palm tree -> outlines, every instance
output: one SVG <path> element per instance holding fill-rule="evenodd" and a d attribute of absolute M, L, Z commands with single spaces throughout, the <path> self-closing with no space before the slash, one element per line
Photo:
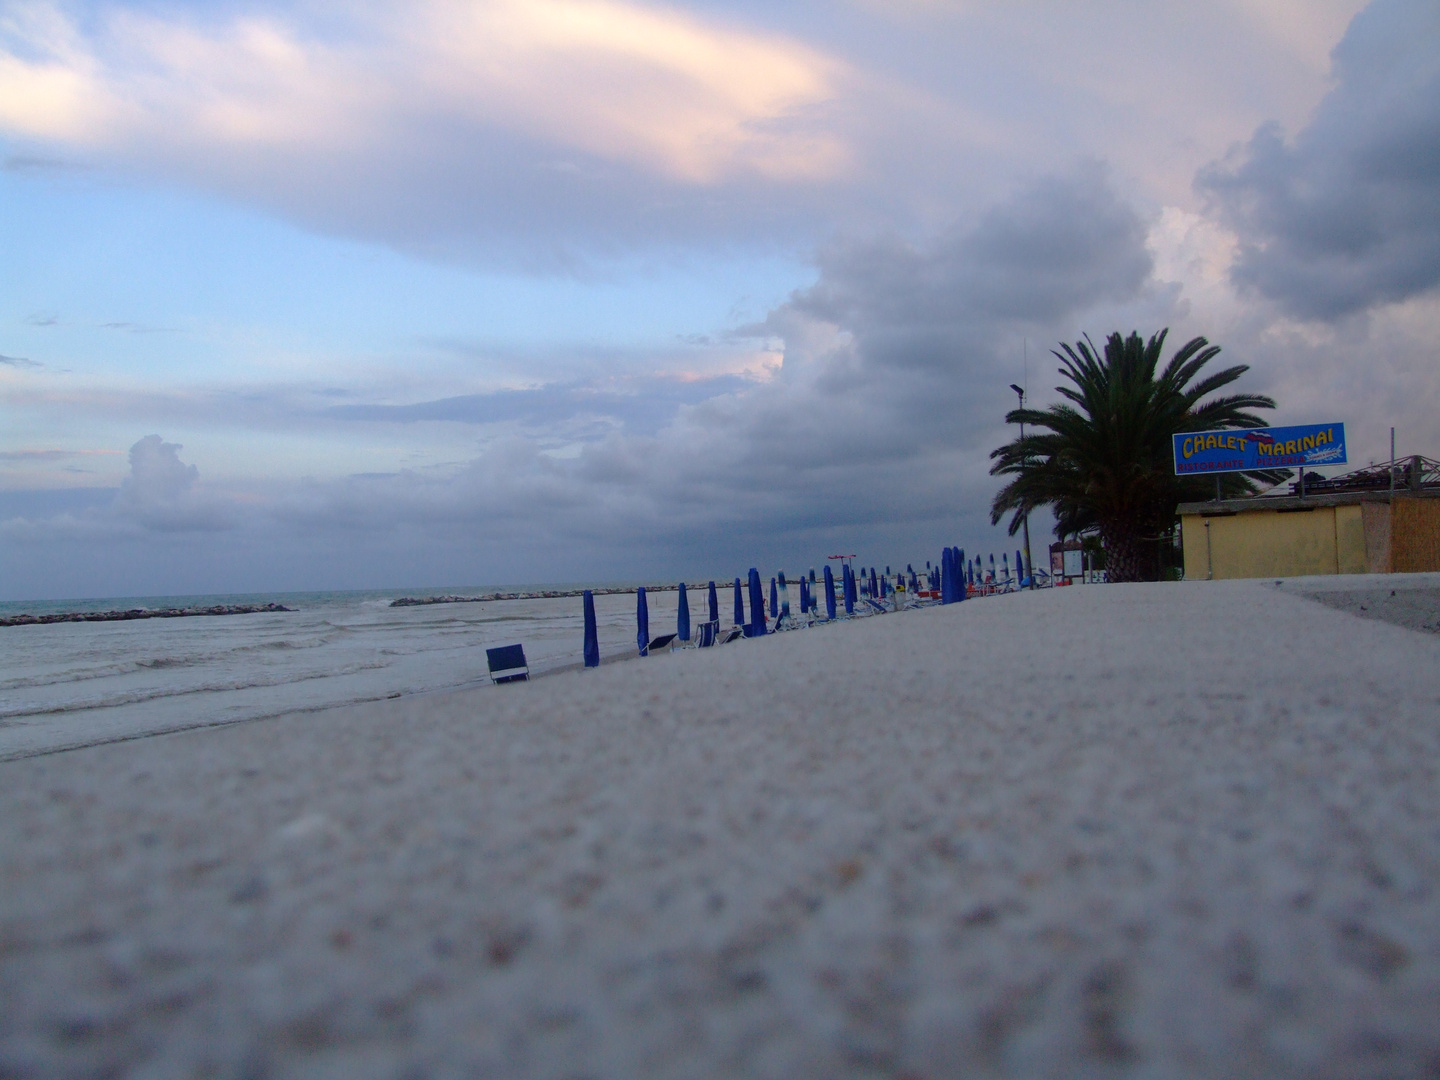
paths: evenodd
<path fill-rule="evenodd" d="M 1035 430 L 992 452 L 992 474 L 1014 477 L 995 497 L 991 511 L 992 525 L 1013 510 L 1009 531 L 1013 536 L 1028 511 L 1046 505 L 1053 509 L 1058 537 L 1099 533 L 1104 543 L 1110 581 L 1156 580 L 1160 574 L 1156 539 L 1172 527 L 1177 502 L 1209 498 L 1212 477 L 1180 477 L 1173 474 L 1172 437 L 1174 433 L 1264 426 L 1264 420 L 1247 410 L 1276 407 L 1270 397 L 1248 394 L 1201 399 L 1238 379 L 1249 367 L 1239 364 L 1192 382 L 1221 349 L 1198 336 L 1179 349 L 1156 378 L 1167 328 L 1145 342 L 1137 335 L 1110 334 L 1102 355 L 1088 338 L 1054 352 L 1069 383 L 1056 388 L 1070 402 L 1039 410 L 1023 408 L 1007 413 L 1006 422 L 1028 425 Z M 1225 474 L 1221 482 L 1231 495 L 1255 491 L 1254 479 L 1279 480 L 1281 473 Z"/>

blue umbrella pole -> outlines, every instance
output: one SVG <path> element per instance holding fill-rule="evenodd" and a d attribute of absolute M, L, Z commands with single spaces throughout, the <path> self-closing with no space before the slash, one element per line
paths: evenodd
<path fill-rule="evenodd" d="M 745 624 L 741 579 L 736 577 L 733 584 L 734 594 L 734 608 L 733 623 L 737 626 L 744 626 Z"/>
<path fill-rule="evenodd" d="M 834 579 L 831 567 L 827 564 L 824 568 L 824 583 L 826 610 L 826 618 L 832 620 L 836 619 L 836 604 L 834 592 Z"/>

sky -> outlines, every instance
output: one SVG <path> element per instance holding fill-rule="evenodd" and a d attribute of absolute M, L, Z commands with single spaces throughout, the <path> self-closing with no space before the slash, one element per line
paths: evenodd
<path fill-rule="evenodd" d="M 1058 343 L 1169 328 L 1168 351 L 1201 334 L 1250 369 L 1238 387 L 1275 397 L 1274 423 L 1346 422 L 1352 465 L 1388 457 L 1392 425 L 1401 453 L 1440 453 L 1440 6 L 1429 0 L 1220 0 L 1203 6 L 1047 0 L 800 0 L 788 4 L 568 0 L 0 3 L 0 599 L 662 579 L 816 567 L 832 552 L 882 564 L 934 560 L 948 543 L 997 554 L 1016 545 L 989 522 L 991 450 L 1015 435 L 1003 420 L 1020 382 L 1038 407 L 1056 401 Z M 1052 536 L 1036 516 L 1036 561 Z"/>

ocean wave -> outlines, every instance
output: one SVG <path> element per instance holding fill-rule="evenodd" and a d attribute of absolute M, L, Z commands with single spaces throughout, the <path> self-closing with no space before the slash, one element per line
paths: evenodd
<path fill-rule="evenodd" d="M 341 678 L 369 670 L 377 670 L 392 666 L 389 661 L 372 661 L 339 666 L 320 671 L 280 673 L 272 677 L 209 682 L 190 686 L 156 687 L 72 700 L 66 702 L 22 703 L 14 707 L 0 707 L 0 721 L 117 707 L 191 695 L 259 689 L 330 678 Z"/>
<path fill-rule="evenodd" d="M 58 672 L 19 676 L 0 681 L 0 692 L 21 689 L 31 689 L 44 686 L 59 685 L 70 682 L 80 682 L 94 679 L 107 678 L 133 673 L 136 668 L 135 662 L 125 662 L 66 669 Z"/>
<path fill-rule="evenodd" d="M 62 685 L 118 677 L 148 671 L 194 668 L 223 663 L 252 654 L 266 655 L 276 653 L 301 652 L 323 648 L 334 643 L 334 637 L 323 634 L 306 638 L 250 643 L 219 650 L 198 651 L 194 653 L 147 656 L 121 662 L 112 661 L 81 665 L 60 670 L 0 679 L 0 692 Z"/>

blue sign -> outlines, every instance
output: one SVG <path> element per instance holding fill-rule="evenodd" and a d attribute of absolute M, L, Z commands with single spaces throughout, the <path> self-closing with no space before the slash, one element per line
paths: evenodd
<path fill-rule="evenodd" d="M 1216 473 L 1336 465 L 1347 463 L 1344 423 L 1293 426 L 1247 429 L 1231 429 L 1207 432 L 1177 434 L 1173 436 L 1174 467 L 1176 474 Z"/>

